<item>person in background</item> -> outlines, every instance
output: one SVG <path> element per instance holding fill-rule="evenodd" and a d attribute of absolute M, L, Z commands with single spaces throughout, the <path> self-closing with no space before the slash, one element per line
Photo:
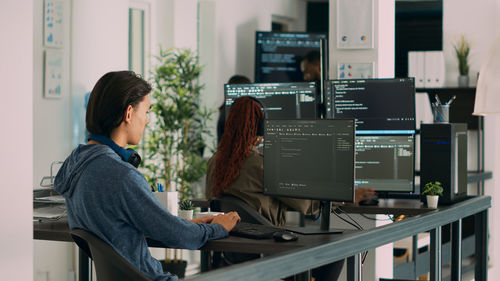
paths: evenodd
<path fill-rule="evenodd" d="M 225 103 L 225 99 L 223 103 L 219 108 L 219 115 L 217 123 L 217 144 L 219 144 L 224 130 L 226 118 Z M 226 84 L 249 84 L 251 83 L 250 79 L 245 76 L 241 75 L 233 75 Z"/>
<path fill-rule="evenodd" d="M 300 67 L 303 74 L 303 77 L 304 81 L 311 82 L 318 82 L 321 80 L 320 59 L 320 55 L 319 51 L 311 51 L 302 59 Z"/>
<path fill-rule="evenodd" d="M 197 249 L 209 240 L 227 237 L 229 232 L 239 220 L 238 214 L 234 212 L 215 217 L 205 217 L 187 221 L 172 215 L 166 210 L 152 193 L 149 185 L 144 176 L 136 169 L 141 159 L 134 151 L 125 149 L 129 145 L 137 145 L 141 139 L 145 128 L 149 121 L 148 114 L 150 107 L 149 94 L 152 86 L 131 71 L 108 72 L 99 79 L 91 93 L 86 113 L 86 126 L 89 133 L 89 143 L 79 145 L 64 162 L 55 179 L 54 188 L 65 198 L 70 229 L 80 228 L 93 233 L 110 245 L 123 257 L 145 275 L 155 281 L 178 280 L 177 276 L 163 271 L 160 262 L 152 257 L 148 249 L 146 237 L 162 242 L 166 247 Z"/>
<path fill-rule="evenodd" d="M 280 226 L 286 224 L 286 211 L 290 208 L 305 214 L 314 214 L 319 212 L 319 201 L 269 196 L 263 194 L 263 156 L 257 149 L 263 138 L 263 132 L 259 130 L 259 123 L 263 123 L 264 114 L 261 104 L 254 98 L 245 96 L 237 99 L 232 105 L 228 117 L 225 130 L 217 150 L 208 163 L 207 170 L 207 198 L 219 197 L 225 194 L 240 198 L 275 225 Z M 318 280 L 336 280 L 340 274 L 344 260 L 313 269 L 313 276 Z M 356 193 L 357 201 L 373 191 L 366 189 Z"/>

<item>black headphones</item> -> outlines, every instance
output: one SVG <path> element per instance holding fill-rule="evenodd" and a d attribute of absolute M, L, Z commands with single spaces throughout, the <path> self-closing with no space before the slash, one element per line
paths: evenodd
<path fill-rule="evenodd" d="M 135 167 L 138 168 L 141 162 L 141 158 L 139 154 L 134 150 L 129 148 L 130 149 L 125 149 L 119 146 L 111 139 L 105 136 L 98 134 L 90 134 L 88 138 L 88 140 L 94 140 L 100 143 L 109 147 L 122 158 L 122 160 L 131 164 Z"/>
<path fill-rule="evenodd" d="M 259 118 L 257 126 L 257 136 L 264 136 L 264 122 L 266 111 L 265 113 L 265 108 L 262 102 L 256 98 L 252 96 L 245 96 L 253 100 L 259 104 L 263 113 L 264 114 L 262 118 Z"/>

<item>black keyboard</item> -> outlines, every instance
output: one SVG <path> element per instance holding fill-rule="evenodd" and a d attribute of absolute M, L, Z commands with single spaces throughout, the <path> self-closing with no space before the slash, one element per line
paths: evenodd
<path fill-rule="evenodd" d="M 278 227 L 258 224 L 249 223 L 243 222 L 239 222 L 230 232 L 231 235 L 237 236 L 254 239 L 265 239 L 272 238 L 274 233 L 279 231 L 283 231 L 284 229 Z"/>

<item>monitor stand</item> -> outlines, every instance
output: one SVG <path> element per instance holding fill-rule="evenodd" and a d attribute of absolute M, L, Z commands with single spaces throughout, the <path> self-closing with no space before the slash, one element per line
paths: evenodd
<path fill-rule="evenodd" d="M 290 227 L 286 226 L 285 228 L 290 231 L 305 235 L 316 234 L 338 234 L 343 233 L 344 230 L 340 229 L 330 229 L 330 224 L 331 202 L 329 201 L 320 201 L 321 217 L 321 221 L 319 227 L 315 225 L 311 226 L 299 227 Z"/>

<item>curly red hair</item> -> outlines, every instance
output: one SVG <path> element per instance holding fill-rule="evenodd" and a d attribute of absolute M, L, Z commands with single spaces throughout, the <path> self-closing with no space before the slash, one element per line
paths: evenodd
<path fill-rule="evenodd" d="M 260 120 L 265 117 L 260 104 L 253 98 L 245 96 L 237 99 L 231 106 L 230 112 L 225 124 L 225 129 L 223 134 L 215 156 L 215 170 L 213 176 L 213 183 L 211 193 L 218 197 L 222 194 L 223 190 L 237 178 L 239 174 L 244 161 L 249 156 L 257 137 L 258 125 Z"/>

